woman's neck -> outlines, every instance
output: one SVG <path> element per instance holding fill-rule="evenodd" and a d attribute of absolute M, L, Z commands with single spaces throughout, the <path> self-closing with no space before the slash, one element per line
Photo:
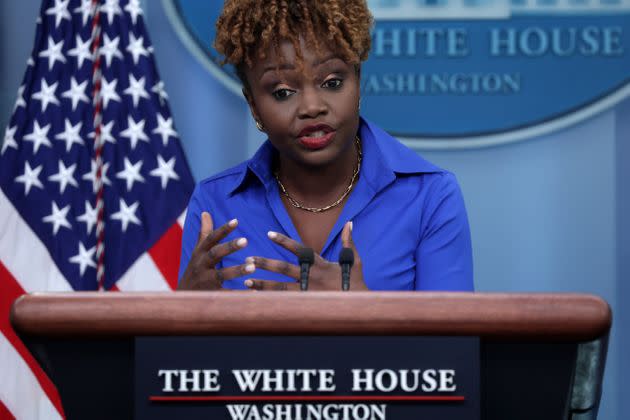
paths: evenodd
<path fill-rule="evenodd" d="M 291 197 L 303 205 L 311 207 L 318 207 L 327 205 L 339 198 L 346 190 L 351 181 L 353 174 L 357 167 L 358 157 L 358 151 L 354 141 L 343 152 L 339 158 L 327 165 L 312 167 L 307 166 L 285 157 L 279 156 L 279 178 Z"/>

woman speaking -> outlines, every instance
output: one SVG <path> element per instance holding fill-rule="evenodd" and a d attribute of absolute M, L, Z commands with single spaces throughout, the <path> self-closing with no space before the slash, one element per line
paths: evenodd
<path fill-rule="evenodd" d="M 300 271 L 297 256 L 303 246 L 315 250 L 309 278 L 309 290 L 340 290 L 341 270 L 337 262 L 342 247 L 350 248 L 355 256 L 351 274 L 351 290 L 473 290 L 472 260 L 469 228 L 463 198 L 454 175 L 428 162 L 360 115 L 360 85 L 361 63 L 368 58 L 372 18 L 364 0 L 227 0 L 217 24 L 216 49 L 235 67 L 256 126 L 269 137 L 250 160 L 199 182 L 190 201 L 184 229 L 179 289 L 207 289 L 299 290 Z"/>

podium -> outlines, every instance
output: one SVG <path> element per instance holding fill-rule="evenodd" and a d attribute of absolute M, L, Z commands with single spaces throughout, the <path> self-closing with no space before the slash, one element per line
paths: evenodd
<path fill-rule="evenodd" d="M 78 292 L 74 293 L 40 293 L 22 296 L 12 306 L 11 321 L 16 331 L 57 387 L 68 418 L 132 418 L 134 411 L 134 351 L 139 337 L 278 337 L 377 337 L 386 340 L 401 337 L 479 337 L 479 396 L 480 418 L 489 420 L 520 419 L 554 419 L 583 420 L 596 418 L 601 392 L 608 337 L 612 316 L 608 304 L 596 296 L 581 294 L 530 294 L 406 292 L 218 292 L 133 293 Z"/>

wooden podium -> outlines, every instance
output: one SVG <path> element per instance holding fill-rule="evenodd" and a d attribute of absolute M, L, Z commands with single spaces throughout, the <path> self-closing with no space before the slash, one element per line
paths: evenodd
<path fill-rule="evenodd" d="M 177 292 L 173 293 L 42 293 L 23 296 L 13 304 L 11 319 L 14 328 L 57 386 L 68 418 L 131 418 L 134 411 L 134 346 L 136 336 L 472 336 L 480 339 L 480 403 L 482 419 L 560 419 L 579 420 L 596 418 L 600 398 L 611 312 L 606 302 L 596 296 L 576 294 L 540 294 L 373 292 Z"/>

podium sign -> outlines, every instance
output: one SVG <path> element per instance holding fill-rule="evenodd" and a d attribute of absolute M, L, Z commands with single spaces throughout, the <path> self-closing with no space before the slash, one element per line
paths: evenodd
<path fill-rule="evenodd" d="M 163 418 L 246 419 L 383 419 L 426 419 L 545 420 L 596 418 L 599 403 L 612 312 L 605 301 L 595 296 L 572 294 L 528 294 L 408 292 L 319 292 L 235 293 L 210 292 L 144 293 L 40 293 L 21 297 L 12 305 L 11 324 L 58 388 L 66 416 L 73 419 Z"/>
<path fill-rule="evenodd" d="M 474 337 L 354 336 L 347 337 L 337 336 L 216 336 L 212 337 L 137 337 L 135 343 L 135 418 L 168 419 L 176 418 L 199 419 L 408 419 L 413 418 L 480 419 L 480 366 L 479 339 Z"/>

